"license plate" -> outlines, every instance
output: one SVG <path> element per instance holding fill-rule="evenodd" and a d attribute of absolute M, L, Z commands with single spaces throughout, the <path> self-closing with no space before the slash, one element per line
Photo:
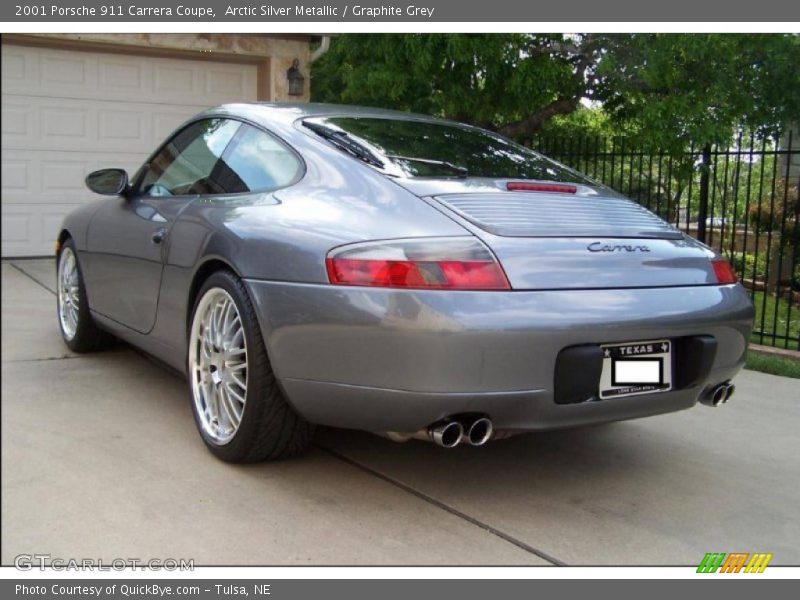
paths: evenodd
<path fill-rule="evenodd" d="M 672 361 L 670 340 L 652 340 L 619 344 L 600 345 L 604 356 L 599 388 L 600 399 L 621 397 L 662 392 L 672 390 Z"/>

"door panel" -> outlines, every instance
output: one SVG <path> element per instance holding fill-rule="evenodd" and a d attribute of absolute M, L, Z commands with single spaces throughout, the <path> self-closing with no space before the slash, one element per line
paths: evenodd
<path fill-rule="evenodd" d="M 148 333 L 154 324 L 165 252 L 168 242 L 168 231 L 177 216 L 194 197 L 170 198 L 134 198 L 128 199 L 123 198 L 111 199 L 95 213 L 90 226 L 87 243 L 88 250 L 85 271 L 89 304 L 92 309 L 141 333 Z M 154 241 L 154 235 L 163 233 L 161 241 Z"/>
<path fill-rule="evenodd" d="M 155 324 L 161 280 L 171 228 L 183 209 L 207 188 L 220 158 L 240 126 L 239 122 L 216 118 L 197 121 L 184 128 L 164 144 L 149 160 L 142 172 L 142 180 L 134 183 L 135 188 L 126 197 L 110 200 L 98 210 L 89 226 L 85 274 L 90 305 L 93 310 L 142 333 L 149 333 Z"/>

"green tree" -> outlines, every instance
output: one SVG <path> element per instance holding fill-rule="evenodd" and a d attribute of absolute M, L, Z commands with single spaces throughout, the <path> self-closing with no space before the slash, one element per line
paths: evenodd
<path fill-rule="evenodd" d="M 329 52 L 312 66 L 312 94 L 315 101 L 352 103 L 395 108 L 439 115 L 486 127 L 518 139 L 529 138 L 558 116 L 568 124 L 586 99 L 602 106 L 608 128 L 616 128 L 643 143 L 667 150 L 685 148 L 691 140 L 698 144 L 730 141 L 737 126 L 745 123 L 765 134 L 800 116 L 800 39 L 797 35 L 769 34 L 348 34 L 334 38 Z"/>
<path fill-rule="evenodd" d="M 589 107 L 581 105 L 574 112 L 564 115 L 557 115 L 543 124 L 541 132 L 547 135 L 571 138 L 584 137 L 598 137 L 608 139 L 620 136 L 630 138 L 638 133 L 629 125 L 625 127 L 612 121 L 607 113 L 599 106 Z"/>

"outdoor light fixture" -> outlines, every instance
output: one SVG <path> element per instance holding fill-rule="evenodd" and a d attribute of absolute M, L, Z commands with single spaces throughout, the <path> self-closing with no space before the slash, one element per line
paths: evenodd
<path fill-rule="evenodd" d="M 292 63 L 292 65 L 287 71 L 287 77 L 289 84 L 289 89 L 288 94 L 292 96 L 303 96 L 304 81 L 304 77 L 301 73 L 299 67 L 299 59 L 295 58 Z"/>

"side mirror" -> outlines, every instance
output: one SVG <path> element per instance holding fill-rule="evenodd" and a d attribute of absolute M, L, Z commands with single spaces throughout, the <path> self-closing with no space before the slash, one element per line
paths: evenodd
<path fill-rule="evenodd" d="M 88 188 L 93 192 L 104 195 L 112 195 L 116 196 L 124 194 L 128 188 L 128 176 L 125 170 L 116 168 L 109 168 L 92 172 L 86 177 L 85 182 Z"/>

